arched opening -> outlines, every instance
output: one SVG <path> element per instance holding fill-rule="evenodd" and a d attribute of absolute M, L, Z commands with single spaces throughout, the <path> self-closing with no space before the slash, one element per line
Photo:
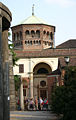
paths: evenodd
<path fill-rule="evenodd" d="M 35 75 L 40 73 L 41 71 L 43 74 L 50 73 L 52 71 L 51 67 L 47 64 L 43 62 L 42 62 L 38 64 L 34 67 L 33 71 Z"/>
<path fill-rule="evenodd" d="M 39 39 L 39 44 L 40 46 L 41 42 Z"/>
<path fill-rule="evenodd" d="M 46 34 L 46 31 L 44 29 L 43 34 Z"/>
<path fill-rule="evenodd" d="M 15 41 L 17 41 L 17 32 L 15 35 Z"/>
<path fill-rule="evenodd" d="M 36 33 L 36 37 L 39 38 L 40 38 L 40 30 L 37 30 Z"/>
<path fill-rule="evenodd" d="M 36 40 L 35 44 L 38 45 L 38 40 Z"/>
<path fill-rule="evenodd" d="M 17 40 L 19 40 L 19 33 L 17 33 Z"/>
<path fill-rule="evenodd" d="M 34 67 L 33 72 L 34 73 L 33 76 L 33 85 L 34 97 L 35 95 L 38 99 L 38 97 L 47 98 L 48 100 L 48 88 L 47 75 L 48 74 L 52 71 L 51 67 L 46 63 L 42 62 L 40 63 L 39 63 Z"/>
<path fill-rule="evenodd" d="M 52 41 L 53 39 L 53 33 L 51 31 L 50 35 Z"/>
<path fill-rule="evenodd" d="M 32 41 L 30 41 L 30 45 L 32 45 Z"/>
<path fill-rule="evenodd" d="M 31 36 L 34 37 L 35 37 L 35 31 L 33 29 L 31 32 Z"/>
<path fill-rule="evenodd" d="M 45 85 L 46 87 L 46 83 L 43 79 L 40 83 L 40 86 L 44 87 Z"/>
<path fill-rule="evenodd" d="M 49 35 L 49 31 L 47 31 L 47 35 Z"/>
<path fill-rule="evenodd" d="M 29 30 L 26 30 L 25 34 L 26 32 L 26 35 L 29 35 Z"/>
<path fill-rule="evenodd" d="M 29 33 L 30 34 L 28 29 L 27 31 L 26 29 L 25 36 L 25 37 L 29 37 Z"/>
<path fill-rule="evenodd" d="M 22 40 L 22 32 L 20 30 L 20 40 Z"/>
<path fill-rule="evenodd" d="M 49 73 L 47 69 L 45 68 L 40 68 L 37 72 L 37 74 L 48 74 Z"/>

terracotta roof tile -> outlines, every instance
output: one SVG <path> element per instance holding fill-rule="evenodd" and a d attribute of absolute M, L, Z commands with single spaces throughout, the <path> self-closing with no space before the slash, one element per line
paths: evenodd
<path fill-rule="evenodd" d="M 71 39 L 57 46 L 56 48 L 76 48 L 76 39 Z"/>
<path fill-rule="evenodd" d="M 23 58 L 27 57 L 26 58 L 32 57 L 36 57 L 34 58 L 39 57 L 53 57 L 66 56 L 76 56 L 76 49 L 45 49 L 47 50 L 37 51 L 27 51 L 19 50 L 15 50 L 15 51 L 17 55 L 17 57 Z"/>
<path fill-rule="evenodd" d="M 40 51 L 30 51 L 16 50 L 15 51 L 17 55 L 17 57 L 22 58 L 32 58 L 30 57 L 34 58 L 38 58 L 41 57 L 39 58 L 47 57 L 49 57 L 47 58 L 52 57 L 50 58 L 55 57 L 53 58 L 57 57 L 61 60 L 60 61 L 61 66 L 66 66 L 66 64 L 64 60 L 65 55 L 66 56 L 69 56 L 70 57 L 70 61 L 69 66 L 76 66 L 76 49 L 75 48 L 73 49 L 48 49 Z"/>

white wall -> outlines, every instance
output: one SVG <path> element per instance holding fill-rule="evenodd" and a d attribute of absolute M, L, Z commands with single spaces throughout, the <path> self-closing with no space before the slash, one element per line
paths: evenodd
<path fill-rule="evenodd" d="M 29 58 L 31 59 L 27 58 L 23 58 L 25 59 L 19 59 L 17 62 L 18 65 L 20 64 L 24 64 L 24 73 L 19 73 L 19 66 L 15 66 L 14 68 L 13 66 L 14 74 L 14 75 L 18 74 L 16 75 L 21 75 L 22 77 L 26 77 L 24 76 L 29 77 L 28 71 L 29 72 L 33 72 L 33 69 L 35 66 L 36 65 L 39 63 L 43 62 L 47 64 L 51 67 L 52 71 L 56 70 L 58 66 L 58 58 Z"/>

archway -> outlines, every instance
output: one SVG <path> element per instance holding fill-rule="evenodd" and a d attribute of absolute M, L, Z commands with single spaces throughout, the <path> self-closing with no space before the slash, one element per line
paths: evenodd
<path fill-rule="evenodd" d="M 42 97 L 43 99 L 46 98 L 48 99 L 48 88 L 47 75 L 48 74 L 52 71 L 51 67 L 46 63 L 42 62 L 40 63 L 39 63 L 34 67 L 33 72 L 34 73 L 33 78 L 33 88 L 34 94 L 33 92 L 34 98 L 36 97 L 39 98 L 37 97 Z"/>

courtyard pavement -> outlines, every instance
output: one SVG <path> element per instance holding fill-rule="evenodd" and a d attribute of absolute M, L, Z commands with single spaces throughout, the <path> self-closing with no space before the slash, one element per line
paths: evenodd
<path fill-rule="evenodd" d="M 57 118 L 55 114 L 54 114 L 50 111 L 11 111 L 10 114 L 10 120 L 56 120 Z"/>

